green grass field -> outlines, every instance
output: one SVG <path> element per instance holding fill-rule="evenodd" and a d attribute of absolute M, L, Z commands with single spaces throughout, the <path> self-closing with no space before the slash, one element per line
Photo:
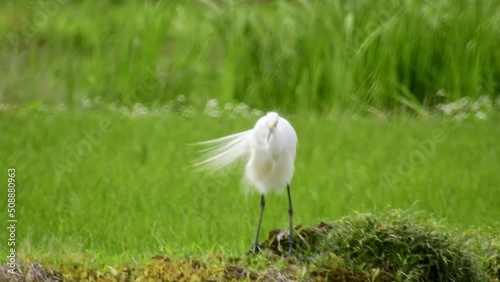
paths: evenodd
<path fill-rule="evenodd" d="M 241 258 L 251 245 L 258 217 L 260 199 L 256 193 L 244 193 L 240 166 L 215 174 L 194 171 L 191 166 L 199 157 L 199 148 L 190 144 L 250 129 L 264 112 L 274 109 L 288 119 L 297 131 L 299 143 L 292 189 L 296 223 L 308 227 L 326 220 L 339 228 L 337 242 L 347 242 L 350 232 L 365 234 L 358 213 L 370 213 L 396 229 L 421 224 L 423 232 L 450 243 L 438 247 L 471 251 L 489 271 L 491 282 L 500 268 L 499 146 L 500 132 L 500 3 L 493 0 L 478 0 L 461 2 L 412 0 L 308 1 L 78 1 L 49 0 L 45 1 L 9 1 L 0 3 L 0 163 L 2 187 L 7 187 L 7 168 L 16 168 L 16 252 L 21 263 L 39 262 L 73 274 L 73 265 L 84 265 L 80 274 L 128 264 L 141 268 L 159 255 L 161 273 L 196 273 L 185 280 L 199 280 L 233 268 L 227 257 L 239 257 L 251 271 L 272 266 L 275 271 L 324 275 L 325 265 L 338 265 L 341 274 L 353 281 L 410 279 L 412 269 L 403 256 L 399 258 L 406 272 L 391 272 L 374 262 L 335 257 L 299 259 L 298 265 L 270 257 L 265 261 Z M 261 235 L 263 241 L 271 229 L 288 227 L 287 195 L 268 195 Z M 402 222 L 384 217 L 400 209 L 409 213 L 409 221 Z M 201 274 L 191 261 L 207 260 L 212 275 Z M 6 224 L 7 191 L 0 196 L 1 220 Z M 7 261 L 8 245 L 2 243 L 0 262 Z M 246 280 L 264 279 L 267 275 L 254 277 L 248 270 Z M 8 242 L 8 232 L 0 232 L 0 242 Z M 440 228 L 426 221 L 439 221 Z M 405 250 L 394 248 L 396 255 Z M 450 232 L 450 238 L 438 232 Z"/>
<path fill-rule="evenodd" d="M 87 252 L 107 255 L 155 253 L 220 251 L 238 254 L 250 246 L 259 210 L 259 200 L 256 194 L 246 195 L 240 187 L 241 174 L 238 168 L 216 175 L 194 172 L 190 166 L 196 159 L 197 148 L 187 144 L 245 130 L 253 126 L 254 120 L 241 118 L 206 118 L 202 113 L 189 118 L 174 114 L 157 117 L 131 118 L 114 113 L 42 114 L 21 116 L 3 113 L 1 121 L 5 137 L 1 142 L 4 170 L 11 165 L 17 168 L 19 214 L 20 220 L 18 232 L 23 254 L 28 257 L 53 253 L 62 248 L 68 252 Z M 488 121 L 448 122 L 441 119 L 418 120 L 401 117 L 388 121 L 342 117 L 327 119 L 311 118 L 291 115 L 289 119 L 294 125 L 300 138 L 295 175 L 292 186 L 296 212 L 296 222 L 307 225 L 361 212 L 383 211 L 394 208 L 422 210 L 443 221 L 446 226 L 464 230 L 497 225 L 500 212 L 495 195 L 500 178 L 497 140 L 500 136 L 498 116 Z M 263 228 L 287 227 L 286 196 L 270 195 Z"/>

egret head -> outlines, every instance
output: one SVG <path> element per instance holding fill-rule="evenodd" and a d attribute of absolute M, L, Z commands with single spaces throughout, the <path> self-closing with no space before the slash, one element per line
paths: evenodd
<path fill-rule="evenodd" d="M 274 112 L 270 112 L 266 114 L 265 120 L 266 124 L 269 129 L 269 131 L 267 139 L 267 142 L 268 144 L 270 140 L 272 135 L 273 135 L 275 129 L 276 129 L 280 118 L 278 114 Z"/>
<path fill-rule="evenodd" d="M 268 112 L 266 116 L 266 124 L 272 131 L 277 125 L 279 120 L 279 116 L 277 113 L 273 112 Z"/>

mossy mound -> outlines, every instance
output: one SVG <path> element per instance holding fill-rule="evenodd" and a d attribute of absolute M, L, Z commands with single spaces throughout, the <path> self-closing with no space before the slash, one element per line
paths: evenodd
<path fill-rule="evenodd" d="M 314 226 L 305 228 L 296 227 L 294 244 L 295 254 L 300 261 L 307 262 L 328 272 L 333 256 L 339 261 L 343 268 L 360 270 L 374 278 L 391 281 L 396 280 L 427 281 L 479 281 L 488 280 L 487 276 L 483 270 L 482 262 L 474 252 L 467 245 L 467 239 L 440 231 L 440 227 L 435 222 L 417 223 L 412 215 L 396 211 L 386 217 L 377 217 L 371 214 L 363 214 L 353 217 L 347 217 L 334 222 L 326 223 L 322 222 Z M 277 230 L 272 230 L 269 239 L 262 244 L 262 249 L 277 255 L 286 255 L 288 248 L 288 236 Z"/>

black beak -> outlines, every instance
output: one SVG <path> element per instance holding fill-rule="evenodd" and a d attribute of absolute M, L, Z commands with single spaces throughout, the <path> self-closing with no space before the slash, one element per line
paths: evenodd
<path fill-rule="evenodd" d="M 267 139 L 267 143 L 268 145 L 271 137 L 271 136 L 274 132 L 274 130 L 270 128 Z"/>

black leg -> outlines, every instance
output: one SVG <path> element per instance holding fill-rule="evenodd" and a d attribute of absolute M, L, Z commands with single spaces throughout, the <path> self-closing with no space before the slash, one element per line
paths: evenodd
<path fill-rule="evenodd" d="M 265 198 L 263 194 L 261 196 L 261 200 L 260 207 L 261 207 L 260 211 L 260 215 L 257 228 L 255 240 L 252 248 L 254 252 L 259 250 L 258 238 L 259 240 L 259 235 L 263 213 L 265 205 Z"/>
<path fill-rule="evenodd" d="M 290 256 L 293 255 L 293 211 L 291 195 L 290 191 L 290 187 L 291 186 L 287 185 L 288 198 L 289 202 L 289 209 L 288 209 L 290 224 L 289 243 L 289 249 L 288 253 Z"/>

